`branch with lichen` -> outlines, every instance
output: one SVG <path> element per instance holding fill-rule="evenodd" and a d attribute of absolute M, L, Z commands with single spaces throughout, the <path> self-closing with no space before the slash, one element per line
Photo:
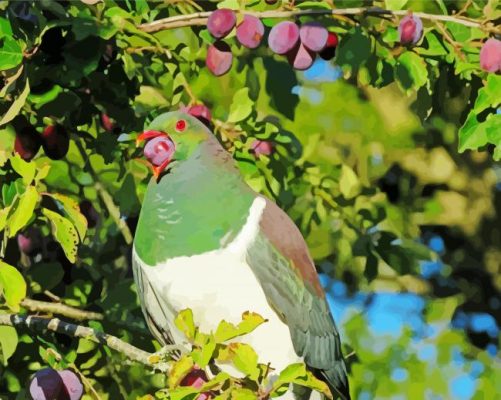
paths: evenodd
<path fill-rule="evenodd" d="M 46 318 L 32 315 L 12 314 L 0 314 L 0 325 L 39 331 L 45 331 L 54 332 L 77 338 L 82 338 L 108 347 L 122 354 L 130 360 L 138 362 L 153 369 L 165 372 L 169 371 L 169 364 L 164 362 L 157 362 L 161 359 L 157 354 L 147 352 L 121 340 L 121 339 L 103 332 L 87 327 L 63 321 L 57 318 Z"/>
<path fill-rule="evenodd" d="M 309 15 L 338 17 L 343 16 L 358 16 L 383 18 L 394 17 L 402 17 L 408 14 L 408 10 L 389 10 L 377 7 L 354 7 L 356 8 L 332 9 L 282 10 L 275 10 L 259 12 L 245 11 L 245 13 L 255 16 L 261 19 L 278 18 L 289 18 Z M 152 33 L 163 30 L 193 26 L 202 26 L 206 25 L 211 12 L 198 12 L 196 13 L 173 16 L 150 22 L 139 25 L 139 28 L 145 32 Z M 413 12 L 414 15 L 422 19 L 437 22 L 450 22 L 470 27 L 479 29 L 485 32 L 496 34 L 501 34 L 501 26 L 497 26 L 490 22 L 480 22 L 473 19 L 464 17 L 457 15 L 440 15 L 421 12 Z"/>
<path fill-rule="evenodd" d="M 32 312 L 59 315 L 79 321 L 88 320 L 104 320 L 104 315 L 100 313 L 82 310 L 74 307 L 69 306 L 59 302 L 50 302 L 40 301 L 26 298 L 19 304 L 24 308 Z"/>

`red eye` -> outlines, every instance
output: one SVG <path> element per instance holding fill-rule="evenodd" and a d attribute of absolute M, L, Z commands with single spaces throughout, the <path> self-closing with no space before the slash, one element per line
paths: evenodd
<path fill-rule="evenodd" d="M 176 131 L 184 131 L 186 127 L 186 121 L 184 120 L 178 120 L 175 127 Z"/>

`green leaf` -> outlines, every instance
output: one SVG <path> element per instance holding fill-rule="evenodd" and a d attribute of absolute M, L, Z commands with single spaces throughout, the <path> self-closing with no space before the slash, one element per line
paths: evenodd
<path fill-rule="evenodd" d="M 30 91 L 29 81 L 27 80 L 24 88 L 20 95 L 16 98 L 9 108 L 0 121 L 0 126 L 9 122 L 19 114 L 19 112 L 24 105 L 27 97 Z"/>
<path fill-rule="evenodd" d="M 475 113 L 478 114 L 483 111 L 489 108 L 495 108 L 501 104 L 501 75 L 488 74 L 486 83 L 484 87 L 479 90 L 477 98 L 475 102 L 474 109 Z"/>
<path fill-rule="evenodd" d="M 336 51 L 336 63 L 341 66 L 346 65 L 356 70 L 368 59 L 371 53 L 371 40 L 360 28 L 356 28 L 342 38 Z"/>
<path fill-rule="evenodd" d="M 231 399 L 234 400 L 256 400 L 257 398 L 257 394 L 252 391 L 252 390 L 244 388 L 236 388 L 238 389 L 233 389 L 231 392 Z"/>
<path fill-rule="evenodd" d="M 192 356 L 196 364 L 202 368 L 206 367 L 210 361 L 213 355 L 216 348 L 216 342 L 213 335 L 209 334 L 205 334 L 200 332 L 197 332 L 195 340 L 195 345 L 200 347 L 192 351 Z"/>
<path fill-rule="evenodd" d="M 201 390 L 192 386 L 178 386 L 178 387 L 174 389 L 169 391 L 169 395 L 168 399 L 171 400 L 180 400 L 187 399 L 191 400 L 194 398 L 193 394 L 198 394 Z"/>
<path fill-rule="evenodd" d="M 0 326 L 0 362 L 5 366 L 7 365 L 7 361 L 14 353 L 16 349 L 18 342 L 18 336 L 15 328 L 10 326 Z"/>
<path fill-rule="evenodd" d="M 27 162 L 24 160 L 17 153 L 12 157 L 10 159 L 11 165 L 14 170 L 21 176 L 25 185 L 30 185 L 32 182 L 35 176 L 37 168 L 35 164 L 31 162 Z"/>
<path fill-rule="evenodd" d="M 428 79 L 428 72 L 426 62 L 418 55 L 410 51 L 407 51 L 398 58 L 397 66 L 395 71 L 396 77 L 404 89 L 408 90 L 412 88 L 417 89 L 422 86 L 425 85 Z"/>
<path fill-rule="evenodd" d="M 23 59 L 23 53 L 20 45 L 13 37 L 7 36 L 2 39 L 3 43 L 1 44 L 0 51 L 0 70 L 7 70 L 15 67 L 21 63 Z"/>
<path fill-rule="evenodd" d="M 216 376 L 208 381 L 208 382 L 204 383 L 200 389 L 200 392 L 205 392 L 211 390 L 212 390 L 217 387 L 219 387 L 231 378 L 231 377 L 228 373 L 224 372 L 219 372 Z"/>
<path fill-rule="evenodd" d="M 317 0 L 309 0 L 311 1 L 306 1 L 295 4 L 298 9 L 331 9 L 332 6 L 326 1 L 325 0 L 321 1 Z"/>
<path fill-rule="evenodd" d="M 19 200 L 15 206 L 14 210 L 12 214 L 8 219 L 9 237 L 14 237 L 20 229 L 22 229 L 29 221 L 31 219 L 35 209 L 36 204 L 39 198 L 39 194 L 36 189 L 36 188 L 32 186 L 28 186 L 25 191 L 21 196 Z"/>
<path fill-rule="evenodd" d="M 479 123 L 476 118 L 473 111 L 471 111 L 465 123 L 460 129 L 458 133 L 459 135 L 459 152 L 463 152 L 468 149 L 474 150 L 486 145 L 487 143 L 491 143 L 497 146 L 501 146 L 501 130 L 499 129 L 501 122 L 501 114 L 490 114 L 484 122 Z"/>
<path fill-rule="evenodd" d="M 385 0 L 385 8 L 391 10 L 402 10 L 408 1 L 409 0 Z"/>
<path fill-rule="evenodd" d="M 83 241 L 86 233 L 87 227 L 87 220 L 84 215 L 80 212 L 80 208 L 78 202 L 71 198 L 67 196 L 58 193 L 50 194 L 49 195 L 60 203 L 63 207 L 65 213 L 67 217 L 73 224 L 77 230 L 79 235 L 80 241 Z"/>
<path fill-rule="evenodd" d="M 180 311 L 176 318 L 174 322 L 176 327 L 185 334 L 188 339 L 193 340 L 195 339 L 196 328 L 194 323 L 193 314 L 191 309 L 185 309 Z"/>
<path fill-rule="evenodd" d="M 468 149 L 477 149 L 489 143 L 491 143 L 499 147 L 501 146 L 501 131 L 499 128 L 501 115 L 492 113 L 488 115 L 483 122 L 478 122 L 477 115 L 490 108 L 497 108 L 501 103 L 501 96 L 498 95 L 501 93 L 501 77 L 493 74 L 489 74 L 485 86 L 479 90 L 478 95 L 473 108 L 470 112 L 465 122 L 458 132 L 459 138 L 459 152 L 463 152 Z"/>
<path fill-rule="evenodd" d="M 68 260 L 73 263 L 76 261 L 77 247 L 79 242 L 78 233 L 74 225 L 67 219 L 61 216 L 61 215 L 46 208 L 42 208 L 42 212 L 47 218 L 50 223 L 52 235 L 56 241 L 60 244 Z"/>
<path fill-rule="evenodd" d="M 364 271 L 364 275 L 369 282 L 375 279 L 378 273 L 378 259 L 374 253 L 370 252 L 367 257 Z"/>
<path fill-rule="evenodd" d="M 45 262 L 37 262 L 35 265 L 31 266 L 27 274 L 30 285 L 31 292 L 38 293 L 42 292 L 45 290 L 50 290 L 62 281 L 64 275 L 64 271 L 61 265 L 57 262 L 43 263 Z"/>
<path fill-rule="evenodd" d="M 193 358 L 189 355 L 183 355 L 178 361 L 174 362 L 167 378 L 168 387 L 172 389 L 178 386 L 184 377 L 193 369 L 194 363 Z"/>
<path fill-rule="evenodd" d="M 0 232 L 5 228 L 7 220 L 7 218 L 11 208 L 10 207 L 6 207 L 0 210 Z"/>
<path fill-rule="evenodd" d="M 220 343 L 251 332 L 264 322 L 267 321 L 257 313 L 245 312 L 242 316 L 242 321 L 236 326 L 223 320 L 218 326 L 214 335 L 214 337 L 217 343 Z"/>
<path fill-rule="evenodd" d="M 29 102 L 33 103 L 37 108 L 41 107 L 46 104 L 56 100 L 59 95 L 63 92 L 63 88 L 59 85 L 55 84 L 46 91 L 42 93 L 30 93 L 28 97 Z"/>
<path fill-rule="evenodd" d="M 426 321 L 429 322 L 451 321 L 454 313 L 459 305 L 465 301 L 462 295 L 456 295 L 454 296 L 446 297 L 442 299 L 436 299 L 431 302 L 427 307 L 426 316 Z"/>
<path fill-rule="evenodd" d="M 27 287 L 24 279 L 20 272 L 14 267 L 0 260 L 0 290 L 5 300 L 8 307 L 14 312 L 18 312 L 20 308 L 19 304 L 26 296 L 26 291 Z"/>
<path fill-rule="evenodd" d="M 290 383 L 293 383 L 310 388 L 324 394 L 327 398 L 332 399 L 332 395 L 326 383 L 314 377 L 312 373 L 306 370 L 306 366 L 302 363 L 296 363 L 288 366 L 282 371 L 277 379 L 273 384 L 271 395 L 271 397 L 276 397 L 284 394 L 288 390 Z"/>
<path fill-rule="evenodd" d="M 51 166 L 50 164 L 45 164 L 38 168 L 35 178 L 35 181 L 39 181 L 46 178 L 49 172 L 50 172 Z"/>
<path fill-rule="evenodd" d="M 248 117 L 252 111 L 253 102 L 249 96 L 249 88 L 242 88 L 236 92 L 233 98 L 228 118 L 228 122 L 233 123 L 241 121 Z"/>
<path fill-rule="evenodd" d="M 227 8 L 235 10 L 239 10 L 240 9 L 240 5 L 238 0 L 222 0 L 224 1 L 220 1 L 217 5 L 218 8 Z"/>
<path fill-rule="evenodd" d="M 348 166 L 343 164 L 341 172 L 341 177 L 339 183 L 341 193 L 346 199 L 350 199 L 356 196 L 360 192 L 361 186 L 360 182 L 357 176 L 353 170 Z"/>
<path fill-rule="evenodd" d="M 441 11 L 445 16 L 446 14 L 447 16 L 448 12 L 443 0 L 435 0 L 435 1 L 439 7 Z"/>
<path fill-rule="evenodd" d="M 260 370 L 258 366 L 258 355 L 251 346 L 246 344 L 240 343 L 230 343 L 226 348 L 227 352 L 220 361 L 231 361 L 237 369 L 244 373 L 252 380 L 257 381 L 260 374 Z"/>
<path fill-rule="evenodd" d="M 13 33 L 12 30 L 9 20 L 5 18 L 1 17 L 0 18 L 0 38 L 2 38 L 8 36 L 12 36 Z"/>
<path fill-rule="evenodd" d="M 153 87 L 149 86 L 140 86 L 140 94 L 136 96 L 134 101 L 138 110 L 138 112 L 142 113 L 147 112 L 154 109 L 159 109 L 167 107 L 170 104 L 167 100 L 159 90 Z"/>

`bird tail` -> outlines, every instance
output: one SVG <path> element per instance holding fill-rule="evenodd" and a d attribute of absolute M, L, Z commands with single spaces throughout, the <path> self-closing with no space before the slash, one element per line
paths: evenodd
<path fill-rule="evenodd" d="M 325 370 L 320 371 L 329 387 L 334 399 L 336 399 L 336 396 L 342 400 L 351 400 L 349 389 L 349 384 L 347 376 L 346 366 L 344 360 L 342 359 L 335 362 L 332 368 Z"/>

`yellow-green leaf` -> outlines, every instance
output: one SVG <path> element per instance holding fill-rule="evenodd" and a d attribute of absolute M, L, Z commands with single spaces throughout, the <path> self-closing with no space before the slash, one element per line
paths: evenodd
<path fill-rule="evenodd" d="M 174 389 L 169 391 L 169 400 L 182 400 L 186 398 L 192 399 L 193 398 L 193 394 L 197 394 L 201 391 L 199 389 L 192 386 L 178 386 L 178 387 Z"/>
<path fill-rule="evenodd" d="M 6 367 L 8 359 L 14 354 L 18 343 L 18 336 L 15 328 L 8 326 L 0 326 L 0 362 Z"/>
<path fill-rule="evenodd" d="M 23 59 L 23 54 L 22 49 L 19 43 L 11 36 L 6 36 L 8 37 L 4 37 L 0 43 L 0 70 L 3 71 L 11 69 L 15 67 L 21 63 Z"/>
<path fill-rule="evenodd" d="M 234 400 L 256 400 L 257 396 L 254 392 L 249 389 L 242 388 L 238 388 L 231 391 L 231 399 Z"/>
<path fill-rule="evenodd" d="M 224 383 L 230 379 L 231 379 L 231 377 L 228 373 L 224 372 L 219 372 L 216 376 L 205 383 L 200 387 L 200 392 L 205 392 L 210 390 L 214 390 L 216 388 L 221 387 Z"/>
<path fill-rule="evenodd" d="M 65 213 L 68 218 L 74 225 L 79 235 L 81 242 L 84 238 L 86 233 L 87 227 L 87 220 L 84 215 L 80 212 L 80 208 L 78 202 L 71 198 L 67 196 L 58 193 L 54 193 L 49 195 L 61 203 L 64 209 Z"/>
<path fill-rule="evenodd" d="M 26 283 L 20 272 L 14 267 L 0 260 L 0 291 L 5 300 L 8 307 L 15 312 L 19 312 L 19 304 L 26 296 Z"/>
<path fill-rule="evenodd" d="M 50 171 L 51 165 L 49 164 L 45 164 L 40 167 L 39 167 L 35 177 L 35 180 L 38 181 L 43 179 L 47 177 L 47 176 Z"/>
<path fill-rule="evenodd" d="M 246 344 L 240 343 L 232 343 L 228 345 L 228 349 L 230 354 L 231 360 L 235 366 L 235 367 L 248 376 L 251 380 L 257 381 L 259 377 L 260 371 L 258 364 L 258 355 L 251 346 Z"/>
<path fill-rule="evenodd" d="M 342 165 L 341 176 L 339 183 L 341 193 L 346 199 L 350 199 L 356 196 L 360 191 L 360 183 L 358 178 L 354 171 L 347 165 Z"/>
<path fill-rule="evenodd" d="M 296 363 L 288 366 L 281 372 L 277 380 L 273 384 L 273 388 L 271 393 L 271 397 L 275 397 L 283 395 L 288 389 L 290 384 L 293 383 L 310 388 L 324 394 L 327 398 L 332 399 L 332 395 L 326 383 L 314 377 L 312 373 L 306 369 L 305 363 Z"/>
<path fill-rule="evenodd" d="M 0 232 L 4 229 L 6 225 L 7 217 L 9 213 L 11 207 L 6 207 L 0 210 Z"/>
<path fill-rule="evenodd" d="M 40 196 L 34 186 L 28 186 L 25 191 L 21 196 L 15 207 L 13 212 L 8 219 L 9 237 L 12 237 L 29 222 L 34 212 L 36 204 Z"/>
<path fill-rule="evenodd" d="M 42 212 L 47 218 L 50 223 L 52 235 L 56 241 L 60 244 L 68 260 L 73 263 L 76 261 L 77 247 L 79 242 L 78 233 L 72 222 L 57 213 L 43 207 Z"/>
<path fill-rule="evenodd" d="M 392 10 L 400 10 L 404 7 L 408 0 L 385 0 L 385 5 L 387 9 Z"/>
<path fill-rule="evenodd" d="M 179 360 L 173 363 L 167 379 L 168 387 L 172 389 L 178 386 L 182 380 L 192 369 L 194 365 L 194 361 L 190 355 L 183 355 Z"/>
<path fill-rule="evenodd" d="M 260 325 L 266 321 L 266 320 L 257 313 L 245 312 L 242 316 L 242 321 L 237 326 L 224 320 L 220 322 L 218 326 L 214 335 L 216 342 L 220 343 L 251 332 L 255 329 Z"/>
<path fill-rule="evenodd" d="M 24 160 L 17 153 L 10 158 L 11 165 L 16 172 L 21 176 L 24 184 L 26 185 L 30 185 L 34 178 L 36 173 L 36 165 L 31 162 L 27 162 Z"/>
<path fill-rule="evenodd" d="M 175 320 L 175 324 L 178 329 L 185 334 L 188 339 L 194 340 L 195 336 L 196 330 L 194 323 L 193 314 L 191 309 L 185 309 L 180 311 Z"/>
<path fill-rule="evenodd" d="M 249 97 L 249 88 L 242 88 L 235 93 L 230 109 L 228 118 L 228 122 L 233 123 L 241 121 L 248 117 L 252 111 L 253 101 Z"/>
<path fill-rule="evenodd" d="M 16 117 L 21 109 L 25 103 L 30 90 L 29 82 L 27 80 L 24 88 L 20 95 L 16 98 L 9 108 L 0 121 L 0 126 L 9 122 Z"/>
<path fill-rule="evenodd" d="M 202 368 L 204 368 L 208 364 L 212 357 L 216 347 L 216 343 L 214 339 L 213 335 L 204 334 L 199 332 L 197 332 L 195 340 L 195 344 L 199 346 L 199 348 L 194 350 L 192 353 L 193 358 L 196 364 Z"/>
<path fill-rule="evenodd" d="M 242 322 L 240 322 L 238 326 L 241 333 L 239 334 L 241 335 L 249 333 L 256 329 L 258 326 L 267 321 L 267 320 L 257 313 L 247 311 L 242 314 Z"/>

